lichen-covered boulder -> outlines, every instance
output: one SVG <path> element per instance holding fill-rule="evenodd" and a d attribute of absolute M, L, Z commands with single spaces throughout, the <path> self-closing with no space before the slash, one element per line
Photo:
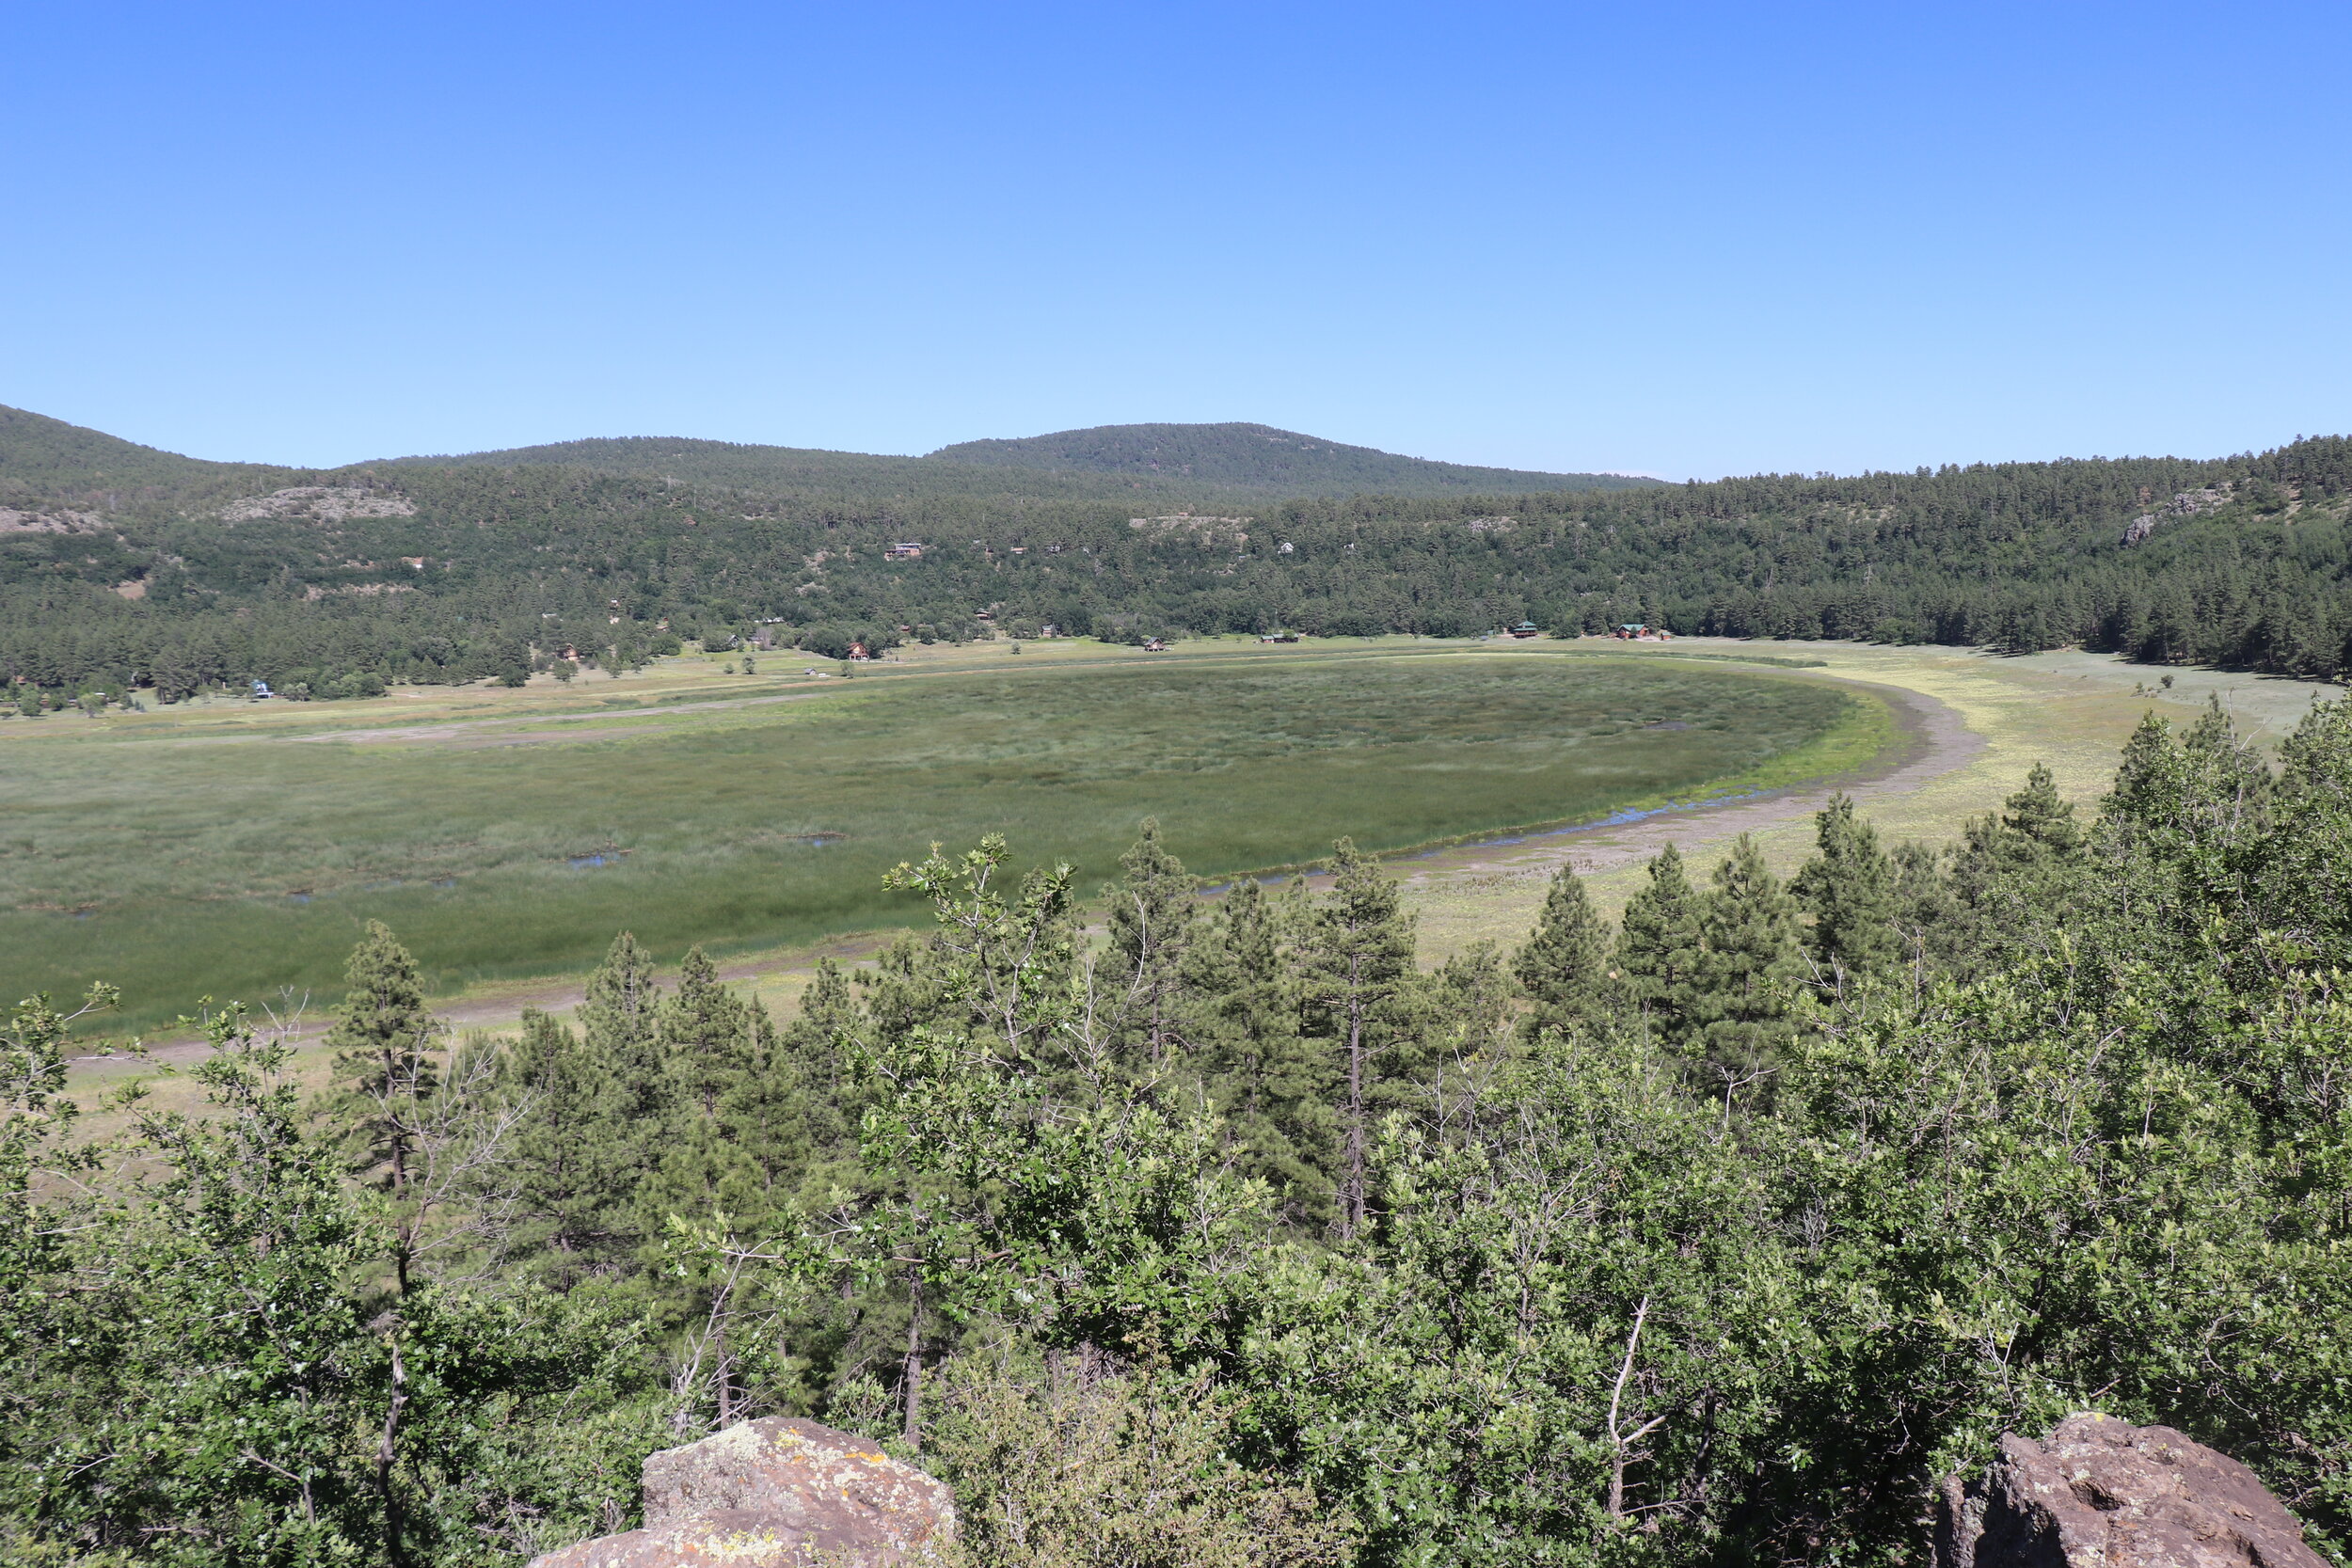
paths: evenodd
<path fill-rule="evenodd" d="M 597 1538 L 540 1557 L 532 1568 L 813 1568 L 818 1563 L 845 1568 L 882 1568 L 928 1560 L 954 1536 L 953 1500 L 943 1483 L 889 1457 L 872 1443 L 803 1419 L 768 1418 L 733 1427 L 684 1447 L 655 1453 L 643 1465 L 644 1528 L 618 1535 Z"/>
<path fill-rule="evenodd" d="M 1940 1491 L 1932 1560 L 1936 1568 L 2326 1568 L 2324 1561 L 2304 1541 L 2301 1525 L 2247 1467 L 2168 1427 L 2136 1427 L 2107 1416 L 2081 1415 L 2066 1418 L 2040 1442 L 2010 1433 L 2000 1438 L 1999 1454 L 1983 1478 L 1965 1485 L 1948 1479 Z"/>

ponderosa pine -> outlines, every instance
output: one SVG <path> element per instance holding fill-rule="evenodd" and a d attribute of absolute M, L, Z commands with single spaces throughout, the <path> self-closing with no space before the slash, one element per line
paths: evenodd
<path fill-rule="evenodd" d="M 1200 1065 L 1212 1106 L 1225 1124 L 1239 1169 L 1270 1181 L 1288 1218 L 1311 1233 L 1333 1223 L 1341 1159 L 1338 1064 L 1324 1045 L 1302 1033 L 1303 990 L 1296 950 L 1309 927 L 1301 881 L 1272 893 L 1254 879 L 1243 879 L 1224 896 L 1210 938 L 1202 944 L 1199 984 L 1213 997 Z"/>
<path fill-rule="evenodd" d="M 1805 945 L 1817 970 L 1816 982 L 1831 992 L 1841 991 L 1848 979 L 1877 977 L 1890 970 L 1902 957 L 1897 867 L 1881 847 L 1874 827 L 1856 814 L 1852 799 L 1839 791 L 1816 816 L 1818 848 L 1788 886 L 1800 908 L 1814 918 L 1804 932 Z"/>
<path fill-rule="evenodd" d="M 1396 1003 L 1414 976 L 1413 918 L 1400 908 L 1396 883 L 1345 837 L 1335 843 L 1329 893 L 1314 912 L 1304 945 L 1308 1033 L 1324 1040 L 1337 1062 L 1342 1144 L 1339 1192 L 1342 1232 L 1350 1236 L 1362 1228 L 1368 1212 L 1371 1128 L 1387 1087 L 1398 1076 L 1391 1059 L 1400 1045 Z"/>
<path fill-rule="evenodd" d="M 1104 890 L 1108 908 L 1105 958 L 1095 967 L 1097 984 L 1112 1012 L 1114 1046 L 1120 1069 L 1143 1082 L 1167 1078 L 1196 1043 L 1196 1009 L 1185 978 L 1199 921 L 1198 882 L 1162 842 L 1157 819 L 1146 817 L 1136 844 L 1121 857 L 1122 879 Z"/>
<path fill-rule="evenodd" d="M 350 1130 L 357 1170 L 383 1193 L 396 1214 L 411 1207 L 413 1169 L 431 1101 L 439 1085 L 439 1063 L 435 1053 L 440 1025 L 426 1006 L 421 974 L 415 960 L 385 924 L 372 920 L 345 965 L 346 991 L 324 1043 L 334 1053 L 339 1095 L 334 1106 L 339 1120 Z M 404 1246 L 393 1259 L 400 1290 L 408 1290 L 413 1255 Z"/>
<path fill-rule="evenodd" d="M 1674 1044 L 1685 1043 L 1697 1026 L 1692 1016 L 1702 962 L 1701 895 L 1690 883 L 1678 847 L 1670 842 L 1648 863 L 1648 883 L 1629 899 L 1622 916 L 1614 960 L 1629 1002 L 1655 1038 Z"/>
<path fill-rule="evenodd" d="M 1532 1042 L 1543 1029 L 1595 1025 L 1608 1011 L 1613 988 L 1609 968 L 1615 933 L 1593 904 L 1584 884 L 1571 865 L 1564 864 L 1551 879 L 1533 934 L 1513 958 L 1511 973 L 1534 1006 L 1521 1020 L 1521 1036 Z"/>
<path fill-rule="evenodd" d="M 1710 1063 L 1738 1078 L 1768 1069 L 1794 1031 L 1788 988 L 1798 979 L 1803 968 L 1796 904 L 1770 870 L 1751 836 L 1742 832 L 1712 875 L 1712 889 L 1700 900 L 1699 924 L 1704 947 L 1690 1018 L 1699 1025 L 1698 1038 Z"/>
<path fill-rule="evenodd" d="M 515 1133 L 508 1162 L 518 1211 L 517 1243 L 526 1254 L 541 1258 L 553 1283 L 575 1283 L 625 1251 L 633 1227 L 616 1213 L 618 1196 L 634 1190 L 644 1178 L 629 1140 L 624 1138 L 624 1086 L 564 1022 L 537 1009 L 526 1009 L 507 1058 L 514 1094 L 529 1110 Z"/>

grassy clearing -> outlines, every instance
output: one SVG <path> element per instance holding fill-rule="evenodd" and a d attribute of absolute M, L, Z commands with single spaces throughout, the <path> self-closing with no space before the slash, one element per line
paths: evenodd
<path fill-rule="evenodd" d="M 1088 882 L 1108 876 L 1141 816 L 1156 814 L 1179 853 L 1208 876 L 1306 863 L 1343 832 L 1381 850 L 1595 816 L 1632 803 L 1814 778 L 1866 760 L 1889 736 L 1884 710 L 1850 693 L 1777 673 L 1497 650 L 1367 650 L 1304 657 L 1207 657 L 1150 663 L 1041 660 L 809 687 L 784 703 L 682 711 L 581 692 L 566 711 L 594 721 L 549 724 L 524 707 L 475 725 L 370 704 L 341 711 L 190 714 L 181 722 L 58 730 L 0 752 L 11 803 L 0 820 L 0 990 L 71 991 L 98 977 L 125 987 L 127 1024 L 167 1019 L 198 998 L 332 992 L 342 956 L 368 917 L 393 923 L 443 990 L 586 967 L 623 927 L 670 956 L 697 941 L 724 952 L 793 945 L 914 918 L 917 911 L 879 892 L 882 872 L 937 840 L 955 846 L 1000 830 L 1026 850 L 1071 859 Z"/>

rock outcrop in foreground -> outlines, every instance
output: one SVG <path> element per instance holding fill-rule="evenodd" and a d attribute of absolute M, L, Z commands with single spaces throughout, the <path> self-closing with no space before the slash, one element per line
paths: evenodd
<path fill-rule="evenodd" d="M 804 1419 L 767 1418 L 730 1428 L 692 1444 L 650 1455 L 643 1468 L 644 1528 L 592 1540 L 535 1559 L 531 1568 L 882 1568 L 927 1561 L 954 1536 L 953 1498 L 945 1484 L 891 1458 L 871 1443 Z"/>
<path fill-rule="evenodd" d="M 1998 1457 L 1983 1478 L 1963 1487 L 1955 1478 L 1945 1482 L 1939 1503 L 1932 1561 L 1936 1568 L 2328 1568 L 2304 1540 L 2301 1526 L 2245 1466 L 2166 1427 L 2135 1427 L 2113 1418 L 2081 1414 L 2060 1422 L 2042 1442 L 2004 1433 Z"/>

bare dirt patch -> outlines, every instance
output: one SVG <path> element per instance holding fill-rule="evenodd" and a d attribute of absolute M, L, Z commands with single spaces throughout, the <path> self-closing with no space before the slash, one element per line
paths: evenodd
<path fill-rule="evenodd" d="M 241 499 L 224 507 L 218 515 L 230 522 L 259 520 L 275 517 L 294 517 L 322 522 L 337 522 L 357 518 L 379 518 L 415 515 L 415 504 L 398 493 L 349 486 L 301 486 L 282 489 L 264 496 Z"/>

